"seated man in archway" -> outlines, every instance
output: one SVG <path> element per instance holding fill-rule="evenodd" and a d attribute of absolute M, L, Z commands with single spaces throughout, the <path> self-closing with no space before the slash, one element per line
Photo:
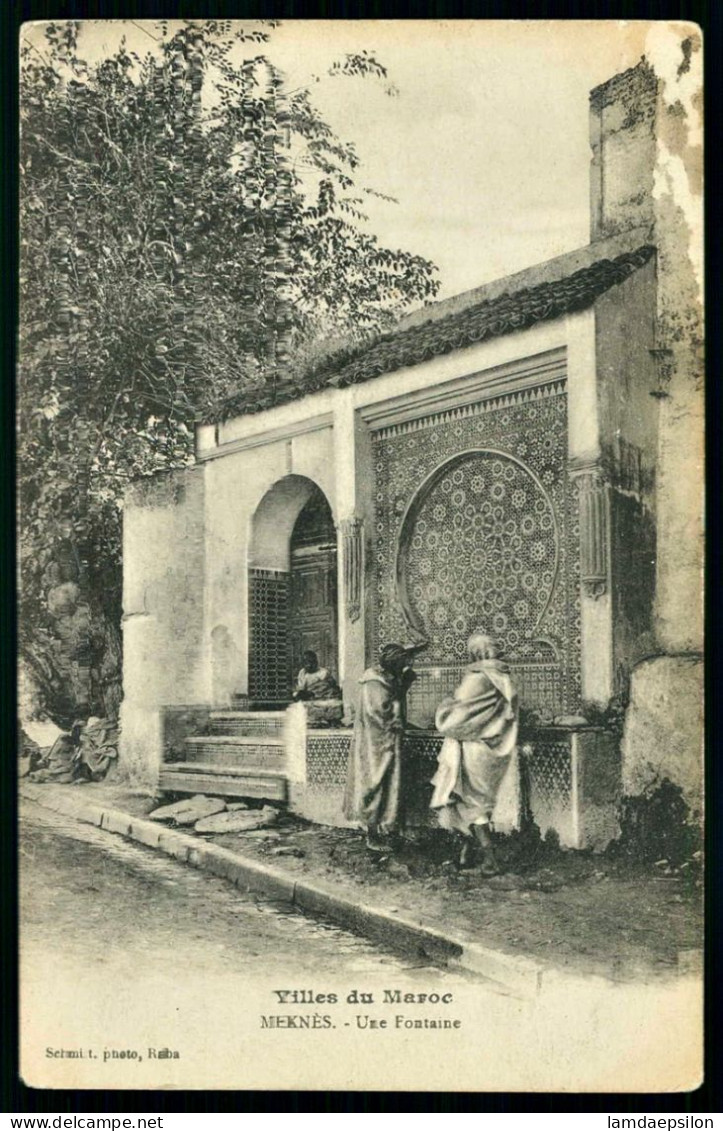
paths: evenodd
<path fill-rule="evenodd" d="M 328 669 L 319 666 L 317 654 L 313 650 L 308 650 L 303 653 L 302 660 L 303 665 L 298 674 L 296 687 L 292 695 L 295 701 L 341 699 L 341 690 Z"/>
<path fill-rule="evenodd" d="M 508 667 L 500 658 L 500 648 L 492 638 L 477 632 L 468 641 L 468 652 L 472 660 L 453 696 L 443 701 L 436 711 L 435 725 L 445 739 L 439 752 L 437 772 L 432 780 L 435 789 L 430 806 L 437 811 L 440 826 L 463 833 L 464 841 L 460 859 L 460 867 L 471 867 L 479 847 L 482 873 L 492 875 L 500 871 L 493 850 L 490 823 L 500 787 L 516 748 L 518 731 L 518 698 Z"/>

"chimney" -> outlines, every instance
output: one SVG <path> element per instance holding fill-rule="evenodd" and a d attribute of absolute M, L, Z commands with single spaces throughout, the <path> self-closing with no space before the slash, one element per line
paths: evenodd
<path fill-rule="evenodd" d="M 655 343 L 651 351 L 658 368 L 658 443 L 656 467 L 656 560 L 655 631 L 658 648 L 669 656 L 697 655 L 703 648 L 701 584 L 704 558 L 703 547 L 703 311 L 702 307 L 703 241 L 701 92 L 702 88 L 702 39 L 699 27 L 661 23 L 652 25 L 647 50 L 656 70 L 645 60 L 594 89 L 590 94 L 591 168 L 591 237 L 592 241 L 642 228 L 635 238 L 656 245 L 654 313 Z M 699 702 L 687 709 L 700 711 Z"/>
<path fill-rule="evenodd" d="M 590 181 L 591 237 L 593 241 L 629 230 L 653 224 L 653 179 L 656 160 L 656 117 L 658 102 L 658 82 L 652 69 L 643 58 L 635 67 L 615 76 L 590 92 L 590 137 L 592 156 Z"/>

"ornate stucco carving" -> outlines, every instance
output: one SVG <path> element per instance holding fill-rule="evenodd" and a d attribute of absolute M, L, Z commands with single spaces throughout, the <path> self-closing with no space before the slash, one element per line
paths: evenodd
<path fill-rule="evenodd" d="M 608 479 L 600 463 L 596 461 L 571 468 L 571 475 L 577 481 L 579 505 L 580 533 L 580 573 L 582 589 L 585 595 L 597 599 L 609 590 L 609 497 L 610 487 Z"/>
<path fill-rule="evenodd" d="M 341 521 L 341 528 L 343 543 L 343 564 L 344 596 L 347 614 L 350 621 L 354 622 L 358 620 L 361 614 L 363 577 L 363 520 L 355 515 Z"/>

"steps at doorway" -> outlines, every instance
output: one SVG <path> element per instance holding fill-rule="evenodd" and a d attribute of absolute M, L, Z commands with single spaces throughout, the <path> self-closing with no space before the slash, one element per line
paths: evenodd
<path fill-rule="evenodd" d="M 284 766 L 284 745 L 282 736 L 275 734 L 249 735 L 239 734 L 213 734 L 211 735 L 187 737 L 184 741 L 184 748 L 187 762 L 239 767 L 247 766 L 262 767 L 281 771 Z"/>
<path fill-rule="evenodd" d="M 262 799 L 287 803 L 288 787 L 285 772 L 285 752 L 283 735 L 284 711 L 218 710 L 211 711 L 209 718 L 209 734 L 189 736 L 183 740 L 185 760 L 162 763 L 158 785 L 162 791 L 182 793 L 205 793 L 216 796 Z"/>
<path fill-rule="evenodd" d="M 284 710 L 290 705 L 292 699 L 288 698 L 275 700 L 258 700 L 250 699 L 247 695 L 235 694 L 232 697 L 232 708 L 234 712 L 247 713 L 260 713 L 267 714 L 274 713 L 283 714 Z"/>
<path fill-rule="evenodd" d="M 212 735 L 256 736 L 279 736 L 283 735 L 284 719 L 284 711 L 271 712 L 224 710 L 216 710 L 211 712 L 209 719 L 210 730 Z"/>
<path fill-rule="evenodd" d="M 286 803 L 288 799 L 287 780 L 283 772 L 250 767 L 219 765 L 209 763 L 169 762 L 162 765 L 159 778 L 160 791 L 197 794 L 201 793 L 234 798 L 255 798 Z"/>

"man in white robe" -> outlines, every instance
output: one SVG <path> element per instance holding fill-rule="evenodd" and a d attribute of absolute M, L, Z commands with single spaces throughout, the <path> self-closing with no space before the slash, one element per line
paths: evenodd
<path fill-rule="evenodd" d="M 517 746 L 518 730 L 518 710 L 517 693 L 507 666 L 499 657 L 500 649 L 491 637 L 477 632 L 468 640 L 468 651 L 472 660 L 453 696 L 439 704 L 434 723 L 444 739 L 438 758 L 438 769 L 432 781 L 434 788 L 431 807 L 437 811 L 440 826 L 461 832 L 465 839 L 460 859 L 461 867 L 471 866 L 479 849 L 483 874 L 494 874 L 500 870 L 493 851 L 490 823 L 500 787 Z"/>

